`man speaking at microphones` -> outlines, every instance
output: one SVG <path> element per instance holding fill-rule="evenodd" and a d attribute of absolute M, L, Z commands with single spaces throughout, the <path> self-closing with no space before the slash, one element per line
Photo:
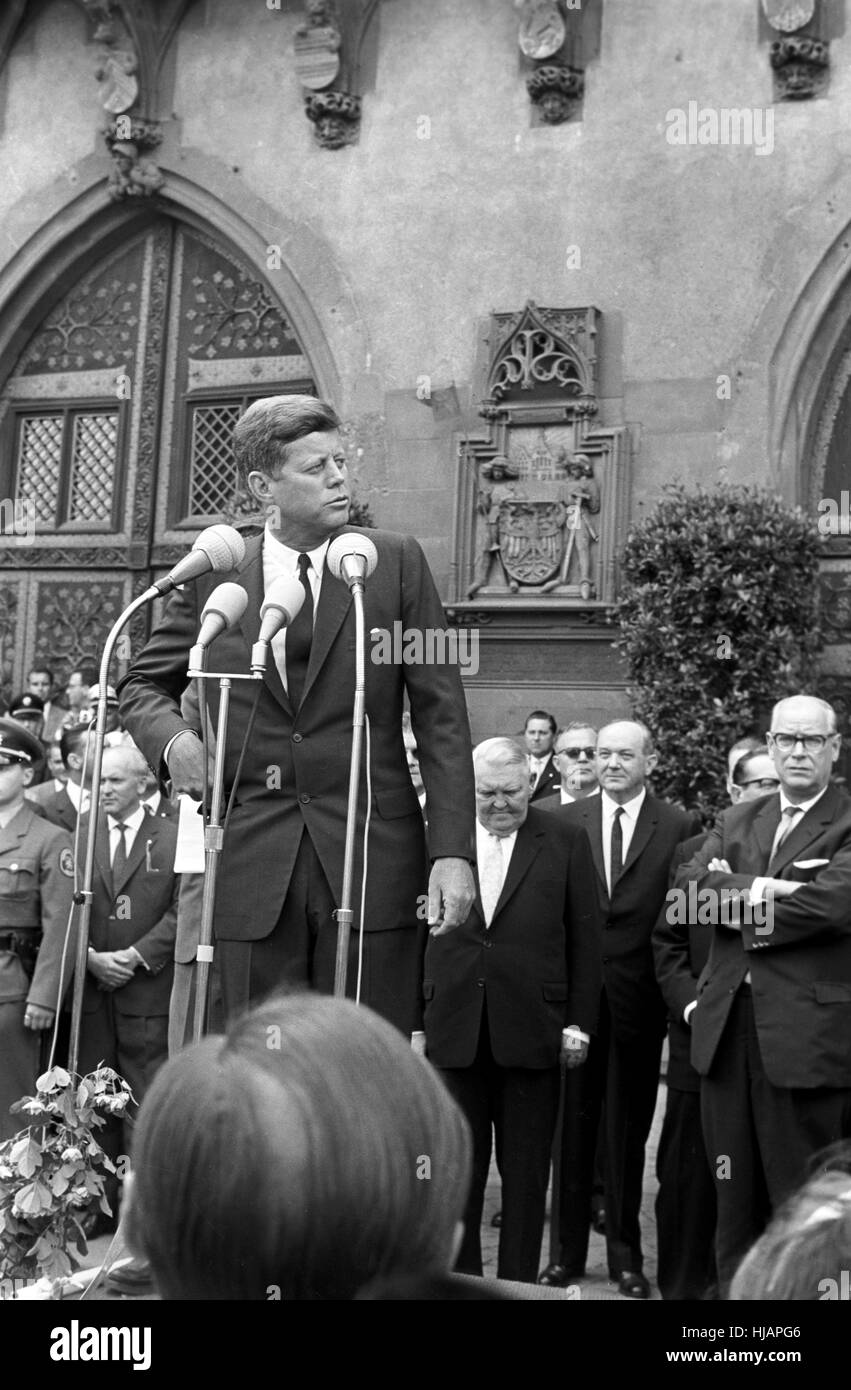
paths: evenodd
<path fill-rule="evenodd" d="M 328 403 L 297 394 L 258 400 L 243 414 L 234 432 L 235 456 L 242 478 L 269 518 L 262 536 L 247 537 L 244 557 L 228 576 L 206 574 L 173 595 L 161 623 L 119 687 L 123 721 L 153 767 L 179 792 L 200 793 L 204 763 L 199 730 L 179 713 L 190 651 L 197 638 L 203 607 L 220 577 L 243 586 L 249 596 L 245 614 L 214 640 L 209 668 L 222 672 L 264 671 L 256 716 L 221 857 L 213 930 L 227 1016 L 285 983 L 333 990 L 337 927 L 334 915 L 342 888 L 355 677 L 355 627 L 348 561 L 338 579 L 325 564 L 329 542 L 339 534 L 363 535 L 348 524 L 350 493 L 339 419 Z M 425 891 L 432 931 L 446 932 L 466 919 L 475 894 L 471 866 L 475 813 L 470 732 L 457 661 L 375 664 L 366 648 L 366 712 L 369 723 L 361 771 L 354 866 L 348 992 L 353 995 L 357 981 L 368 783 L 371 788 L 360 998 L 407 1033 L 418 1030 Z M 414 538 L 370 529 L 378 564 L 365 583 L 365 628 L 393 632 L 395 622 L 424 634 L 444 628 L 443 609 L 424 555 Z M 247 680 L 232 683 L 224 792 L 229 793 L 256 685 Z M 408 771 L 402 733 L 403 700 L 407 691 L 429 808 L 429 869 L 419 804 Z M 261 606 L 271 612 L 283 577 L 302 586 L 303 602 L 281 605 L 284 624 L 271 639 L 262 661 Z M 213 726 L 218 718 L 218 684 L 206 682 Z"/>

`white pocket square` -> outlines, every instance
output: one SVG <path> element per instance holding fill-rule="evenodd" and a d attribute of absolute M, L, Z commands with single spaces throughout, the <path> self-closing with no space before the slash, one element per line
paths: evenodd
<path fill-rule="evenodd" d="M 794 861 L 794 867 L 803 870 L 819 868 L 829 864 L 830 859 L 814 859 L 799 861 Z"/>

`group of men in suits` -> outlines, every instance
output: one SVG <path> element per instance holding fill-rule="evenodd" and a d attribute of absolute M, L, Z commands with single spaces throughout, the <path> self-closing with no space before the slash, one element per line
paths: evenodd
<path fill-rule="evenodd" d="M 388 664 L 368 670 L 369 777 L 361 780 L 353 881 L 359 885 L 368 851 L 364 909 L 355 894 L 348 991 L 392 1020 L 440 1069 L 472 1125 L 476 1160 L 459 1267 L 479 1273 L 482 1203 L 494 1131 L 504 1192 L 498 1272 L 505 1278 L 534 1280 L 540 1255 L 550 1154 L 563 1071 L 565 1116 L 560 1143 L 558 1256 L 538 1277 L 559 1286 L 581 1277 L 587 1260 L 595 1153 L 603 1134 L 607 1255 L 611 1275 L 628 1298 L 647 1298 L 639 1220 L 645 1149 L 654 1111 L 668 1007 L 683 1067 L 687 1029 L 700 1082 L 702 1127 L 718 1200 L 717 1260 L 720 1283 L 820 1143 L 849 1132 L 851 967 L 847 908 L 851 854 L 851 800 L 827 783 L 839 747 L 833 710 L 804 697 L 777 705 L 768 742 L 781 789 L 733 807 L 676 873 L 674 883 L 735 892 L 770 908 L 769 933 L 722 914 L 698 947 L 679 940 L 676 971 L 663 943 L 672 862 L 700 827 L 697 818 L 654 796 L 646 787 L 657 757 L 645 726 L 625 719 L 596 730 L 534 710 L 522 740 L 490 739 L 471 756 L 469 725 L 456 663 Z M 221 858 L 215 917 L 215 948 L 225 1018 L 284 983 L 331 991 L 334 973 L 347 808 L 355 643 L 353 595 L 325 564 L 331 538 L 359 532 L 347 524 L 351 499 L 339 420 L 331 407 L 308 396 L 256 401 L 237 424 L 234 452 L 244 483 L 269 516 L 231 575 L 207 575 L 173 593 L 161 622 L 120 685 L 121 716 L 141 752 L 119 747 L 106 752 L 86 1007 L 88 1039 L 146 1088 L 148 1056 L 163 1057 L 175 935 L 174 825 L 144 808 L 146 761 L 165 792 L 201 794 L 205 770 L 199 718 L 186 703 L 187 665 L 205 603 L 221 578 L 243 585 L 250 599 L 243 618 L 216 640 L 219 670 L 248 671 L 264 593 L 279 574 L 293 578 L 305 593 L 299 616 L 276 636 L 262 682 L 234 682 L 224 785 L 233 790 L 243 733 L 252 726 Z M 442 629 L 443 610 L 422 551 L 413 539 L 371 530 L 379 562 L 364 591 L 367 629 Z M 77 741 L 63 735 L 69 788 L 39 798 L 54 819 L 85 807 L 86 785 Z M 672 1154 L 695 1142 L 695 1105 L 669 1105 Z M 217 722 L 218 689 L 210 686 L 210 715 Z M 653 947 L 671 965 L 657 976 Z M 411 718 L 402 738 L 404 702 Z"/>

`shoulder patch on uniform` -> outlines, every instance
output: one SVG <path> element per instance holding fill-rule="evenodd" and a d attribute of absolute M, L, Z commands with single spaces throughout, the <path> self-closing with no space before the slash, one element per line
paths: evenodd
<path fill-rule="evenodd" d="M 73 877 L 74 873 L 74 862 L 72 850 L 66 847 L 60 852 L 59 861 L 59 867 L 61 872 L 66 876 Z"/>

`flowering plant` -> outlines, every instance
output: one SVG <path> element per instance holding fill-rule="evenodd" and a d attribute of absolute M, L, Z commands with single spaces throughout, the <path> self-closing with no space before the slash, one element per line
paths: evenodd
<path fill-rule="evenodd" d="M 106 1125 L 108 1117 L 122 1117 L 133 1097 L 127 1083 L 113 1070 L 104 1066 L 81 1078 L 55 1066 L 36 1079 L 36 1095 L 24 1097 L 10 1108 L 31 1120 L 29 1126 L 0 1145 L 0 1280 L 50 1280 L 58 1298 L 62 1279 L 70 1274 L 88 1252 L 83 1220 L 98 1209 L 110 1216 L 111 1209 L 105 1195 L 106 1174 L 117 1170 L 94 1136 L 96 1130 Z"/>

